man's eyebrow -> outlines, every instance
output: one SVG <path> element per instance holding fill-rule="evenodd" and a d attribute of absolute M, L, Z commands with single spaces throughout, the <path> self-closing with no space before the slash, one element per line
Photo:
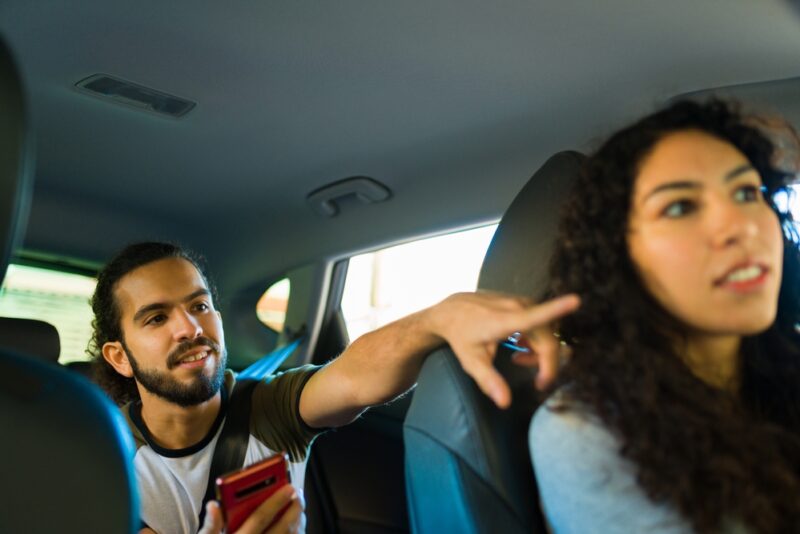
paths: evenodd
<path fill-rule="evenodd" d="M 655 188 L 646 195 L 642 202 L 644 202 L 655 194 L 665 191 L 679 189 L 696 189 L 701 187 L 701 183 L 697 181 L 683 180 L 663 184 Z M 753 166 L 749 163 L 744 163 L 724 175 L 724 182 L 730 182 L 741 175 L 755 170 Z"/>
<path fill-rule="evenodd" d="M 139 308 L 136 312 L 133 317 L 133 322 L 138 322 L 143 316 L 152 311 L 165 308 L 168 306 L 164 303 L 152 303 Z"/>
<path fill-rule="evenodd" d="M 205 288 L 200 288 L 189 295 L 183 299 L 184 303 L 192 300 L 200 296 L 210 296 L 210 292 L 209 289 Z"/>
<path fill-rule="evenodd" d="M 133 317 L 133 321 L 135 322 L 142 318 L 143 316 L 152 311 L 166 308 L 168 303 L 159 302 L 149 304 L 142 307 L 137 310 Z M 182 299 L 183 302 L 188 302 L 200 296 L 210 296 L 210 291 L 206 288 L 200 288 Z"/>

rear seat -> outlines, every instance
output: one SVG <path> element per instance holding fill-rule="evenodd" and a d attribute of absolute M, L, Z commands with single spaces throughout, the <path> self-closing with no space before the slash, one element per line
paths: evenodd
<path fill-rule="evenodd" d="M 69 371 L 77 373 L 82 375 L 88 379 L 93 381 L 92 363 L 88 361 L 71 361 L 73 362 L 66 363 L 65 366 Z"/>
<path fill-rule="evenodd" d="M 60 352 L 60 339 L 56 328 L 51 324 L 40 320 L 0 317 L 0 349 L 26 355 L 32 356 L 44 361 L 57 364 Z"/>
<path fill-rule="evenodd" d="M 58 332 L 52 324 L 40 320 L 0 317 L 0 350 L 5 350 L 33 357 L 57 365 L 60 353 L 60 340 Z M 62 366 L 68 370 L 81 375 L 92 381 L 92 364 L 88 361 L 71 361 Z"/>

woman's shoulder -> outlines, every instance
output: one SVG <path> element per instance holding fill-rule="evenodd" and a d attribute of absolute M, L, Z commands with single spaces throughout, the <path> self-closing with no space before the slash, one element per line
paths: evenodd
<path fill-rule="evenodd" d="M 637 484 L 635 466 L 620 454 L 621 441 L 599 418 L 591 408 L 569 399 L 567 392 L 560 390 L 537 410 L 530 425 L 529 444 L 543 510 L 554 532 L 565 533 L 600 532 L 618 534 L 630 532 L 685 533 L 692 531 L 682 518 L 668 507 L 651 503 Z"/>
<path fill-rule="evenodd" d="M 575 399 L 569 394 L 569 388 L 562 388 L 551 395 L 536 411 L 531 422 L 530 433 L 531 439 L 559 441 L 562 437 L 570 437 L 570 441 L 592 442 L 599 441 L 607 445 L 618 447 L 618 441 L 596 414 L 594 409 Z"/>
<path fill-rule="evenodd" d="M 591 408 L 569 398 L 569 392 L 562 389 L 558 391 L 539 407 L 533 417 L 529 432 L 529 443 L 534 463 L 555 466 L 564 463 L 571 468 L 576 468 L 582 465 L 589 469 L 618 467 L 622 459 L 619 454 L 620 442 L 598 417 Z"/>

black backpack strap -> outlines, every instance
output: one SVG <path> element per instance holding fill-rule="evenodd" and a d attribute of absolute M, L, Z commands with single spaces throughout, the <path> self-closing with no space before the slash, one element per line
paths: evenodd
<path fill-rule="evenodd" d="M 252 391 L 259 381 L 251 379 L 237 380 L 228 402 L 225 422 L 217 442 L 212 459 L 207 486 L 199 514 L 199 524 L 201 528 L 204 521 L 206 504 L 215 497 L 215 481 L 219 476 L 243 467 L 250 433 L 250 420 Z"/>

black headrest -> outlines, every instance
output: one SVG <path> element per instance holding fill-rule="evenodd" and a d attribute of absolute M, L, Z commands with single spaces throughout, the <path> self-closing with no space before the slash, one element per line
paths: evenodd
<path fill-rule="evenodd" d="M 9 50 L 0 38 L 0 118 L 0 196 L 0 283 L 4 277 L 8 263 L 16 245 L 21 239 L 26 224 L 32 187 L 33 164 L 31 135 L 28 129 L 22 88 L 15 64 Z"/>
<path fill-rule="evenodd" d="M 60 352 L 60 342 L 59 335 L 55 327 L 49 323 L 40 320 L 9 318 L 1 317 L 0 322 L 0 349 L 36 357 L 57 364 Z"/>
<path fill-rule="evenodd" d="M 586 159 L 585 155 L 572 151 L 564 151 L 554 155 L 539 169 L 520 192 L 505 213 L 492 240 L 483 263 L 478 284 L 479 288 L 539 298 L 546 281 L 548 262 L 554 242 L 558 220 L 558 213 L 563 200 Z"/>
<path fill-rule="evenodd" d="M 10 50 L 0 41 L 0 138 L 0 283 L 4 278 L 11 255 L 21 239 L 26 224 L 32 186 L 33 163 L 30 134 L 27 128 L 27 124 L 22 86 Z M 49 361 L 57 362 L 60 350 L 59 335 L 52 325 L 36 320 L 1 318 L 0 323 L 0 348 L 23 354 L 33 355 Z"/>

